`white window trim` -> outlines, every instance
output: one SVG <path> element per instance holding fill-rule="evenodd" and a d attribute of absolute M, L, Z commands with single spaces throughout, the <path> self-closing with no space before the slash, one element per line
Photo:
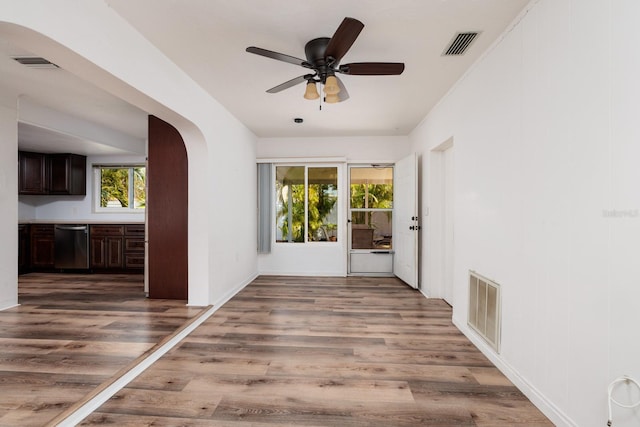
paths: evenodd
<path fill-rule="evenodd" d="M 97 164 L 92 164 L 93 196 L 93 213 L 100 213 L 127 214 L 145 214 L 145 208 L 123 207 L 100 207 L 101 183 L 101 168 L 129 168 L 129 194 L 133 195 L 133 180 L 132 169 L 136 167 L 147 167 L 145 163 L 134 162 L 136 163 L 116 164 L 108 164 L 103 163 Z"/>

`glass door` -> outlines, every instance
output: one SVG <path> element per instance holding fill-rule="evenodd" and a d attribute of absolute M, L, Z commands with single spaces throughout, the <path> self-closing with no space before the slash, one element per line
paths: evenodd
<path fill-rule="evenodd" d="M 393 238 L 392 227 L 393 205 L 393 166 L 353 165 L 349 167 L 349 183 L 350 187 L 349 208 L 349 273 L 361 275 L 393 275 Z"/>

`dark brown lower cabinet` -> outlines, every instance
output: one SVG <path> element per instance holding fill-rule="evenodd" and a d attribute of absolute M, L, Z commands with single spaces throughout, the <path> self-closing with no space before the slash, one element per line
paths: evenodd
<path fill-rule="evenodd" d="M 145 224 L 91 224 L 89 228 L 89 267 L 93 272 L 115 273 L 144 273 L 145 259 Z M 18 269 L 20 274 L 26 273 L 30 271 L 49 271 L 55 269 L 55 232 L 54 224 L 19 224 L 18 228 L 19 246 Z"/>
<path fill-rule="evenodd" d="M 124 234 L 124 265 L 126 269 L 144 269 L 145 255 L 145 228 L 144 224 L 131 224 L 125 225 Z"/>
<path fill-rule="evenodd" d="M 113 272 L 118 271 L 141 272 L 144 268 L 144 224 L 128 224 L 106 225 L 90 225 L 90 268 L 98 271 Z"/>
<path fill-rule="evenodd" d="M 95 269 L 123 269 L 123 264 L 122 250 L 124 225 L 90 225 L 90 268 Z"/>
<path fill-rule="evenodd" d="M 53 269 L 55 264 L 55 249 L 54 226 L 53 224 L 31 224 L 30 229 L 30 264 L 32 268 L 39 269 Z"/>
<path fill-rule="evenodd" d="M 19 224 L 18 229 L 18 236 L 19 246 L 18 256 L 19 254 L 18 263 L 18 270 L 19 274 L 23 274 L 28 272 L 30 267 L 30 228 L 29 224 Z"/>

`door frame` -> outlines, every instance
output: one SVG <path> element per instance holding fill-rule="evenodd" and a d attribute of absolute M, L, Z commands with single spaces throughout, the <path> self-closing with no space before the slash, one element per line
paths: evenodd
<path fill-rule="evenodd" d="M 388 162 L 372 163 L 365 162 L 361 163 L 350 163 L 346 165 L 347 169 L 345 190 L 346 228 L 347 231 L 346 236 L 347 276 L 393 277 L 393 260 L 394 254 L 393 247 L 385 254 L 380 252 L 387 252 L 374 249 L 352 249 L 352 236 L 353 230 L 351 218 L 352 213 L 351 208 L 351 174 L 352 168 L 369 168 L 373 167 L 388 168 L 392 168 L 392 182 L 395 182 L 395 162 Z M 390 271 L 380 272 L 370 271 L 352 272 L 352 254 L 359 255 L 364 255 L 371 254 L 375 257 L 382 257 L 391 258 L 390 263 Z M 392 217 L 394 209 L 391 209 Z M 388 261 L 386 258 L 384 261 Z"/>
<path fill-rule="evenodd" d="M 453 136 L 431 150 L 430 154 L 429 181 L 430 204 L 429 211 L 429 233 L 427 253 L 427 263 L 429 267 L 427 273 L 427 279 L 430 296 L 444 299 L 451 307 L 455 303 L 453 282 L 454 258 L 454 204 L 453 200 L 454 194 L 454 169 L 455 165 Z M 451 164 L 447 165 L 447 156 L 451 156 Z"/>

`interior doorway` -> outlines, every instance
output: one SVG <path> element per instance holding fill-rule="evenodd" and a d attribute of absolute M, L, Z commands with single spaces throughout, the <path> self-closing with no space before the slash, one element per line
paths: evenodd
<path fill-rule="evenodd" d="M 431 153 L 431 192 L 432 198 L 430 244 L 429 254 L 431 270 L 429 275 L 433 296 L 441 297 L 451 306 L 455 304 L 454 297 L 454 152 L 453 139 L 449 139 L 434 149 Z"/>

